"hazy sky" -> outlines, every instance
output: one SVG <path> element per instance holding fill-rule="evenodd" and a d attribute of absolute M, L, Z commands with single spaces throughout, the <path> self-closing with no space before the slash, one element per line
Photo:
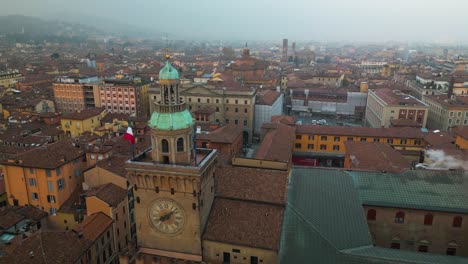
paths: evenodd
<path fill-rule="evenodd" d="M 65 19 L 68 13 L 82 14 L 107 18 L 134 25 L 153 28 L 158 31 L 171 33 L 182 39 L 196 38 L 238 40 L 277 40 L 285 37 L 294 40 L 309 40 L 330 41 L 334 40 L 365 41 L 386 41 L 390 40 L 403 41 L 422 40 L 437 42 L 451 42 L 468 41 L 468 0 L 391 0 L 387 1 L 373 0 L 207 0 L 91 0 L 23 0 L 7 1 L 3 0 L 0 15 L 11 14 L 33 15 L 42 17 L 51 16 L 60 19 L 57 15 L 62 14 Z"/>

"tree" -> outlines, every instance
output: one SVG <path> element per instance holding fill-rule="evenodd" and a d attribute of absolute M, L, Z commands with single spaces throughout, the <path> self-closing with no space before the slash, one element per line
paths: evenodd
<path fill-rule="evenodd" d="M 56 52 L 54 53 L 50 56 L 50 57 L 55 60 L 59 59 L 60 58 L 60 54 Z"/>

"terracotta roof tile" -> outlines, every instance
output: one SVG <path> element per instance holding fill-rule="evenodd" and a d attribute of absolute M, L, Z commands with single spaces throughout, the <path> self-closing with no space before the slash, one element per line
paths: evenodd
<path fill-rule="evenodd" d="M 108 184 L 101 185 L 94 188 L 85 192 L 85 195 L 88 197 L 94 196 L 105 202 L 112 207 L 116 207 L 126 196 L 128 191 L 112 183 L 106 183 Z"/>
<path fill-rule="evenodd" d="M 98 212 L 89 216 L 84 219 L 85 220 L 73 228 L 73 231 L 79 234 L 82 234 L 85 239 L 92 241 L 96 241 L 102 233 L 106 231 L 113 222 L 113 220 L 102 212 Z"/>
<path fill-rule="evenodd" d="M 414 120 L 408 119 L 394 119 L 389 121 L 393 127 L 421 127 L 423 126 Z"/>
<path fill-rule="evenodd" d="M 216 184 L 216 192 L 219 197 L 223 197 L 237 199 L 279 204 L 283 205 L 286 201 L 286 191 L 288 175 L 288 171 L 283 171 L 242 167 L 228 166 L 223 166 L 218 169 L 215 176 Z"/>
<path fill-rule="evenodd" d="M 213 204 L 206 229 L 202 239 L 237 245 L 242 245 L 270 250 L 278 251 L 280 242 L 282 221 L 284 212 L 284 208 L 279 206 L 262 204 L 259 203 L 216 198 Z"/>
<path fill-rule="evenodd" d="M 15 243 L 9 246 L 6 256 L 0 257 L 0 262 L 3 263 L 28 264 L 32 263 L 39 264 L 64 263 L 74 263 L 78 262 L 80 257 L 85 253 L 91 242 L 85 239 L 80 239 L 75 233 L 71 232 L 36 232 L 32 235 L 19 243 Z M 65 250 L 56 250 L 58 249 L 67 249 Z M 30 255 L 31 251 L 34 255 Z"/>
<path fill-rule="evenodd" d="M 349 154 L 350 161 L 350 165 L 349 169 L 367 170 L 380 172 L 383 171 L 393 173 L 399 173 L 411 168 L 409 161 L 402 156 L 397 150 L 393 149 L 390 145 L 381 143 L 372 142 L 347 141 L 345 142 L 346 154 L 347 157 Z"/>
<path fill-rule="evenodd" d="M 272 116 L 271 119 L 271 123 L 282 123 L 288 125 L 295 125 L 296 123 L 296 117 L 294 116 L 282 115 L 278 115 L 276 116 Z"/>
<path fill-rule="evenodd" d="M 109 159 L 102 160 L 96 163 L 96 166 L 100 168 L 104 169 L 122 177 L 126 177 L 125 163 L 130 159 L 129 156 L 119 156 L 115 155 L 108 158 Z"/>
<path fill-rule="evenodd" d="M 35 148 L 21 154 L 12 157 L 5 161 L 0 162 L 5 165 L 12 165 L 16 166 L 37 168 L 54 169 L 73 160 L 77 159 L 85 154 L 84 151 L 72 145 L 72 140 L 64 140 L 56 143 Z"/>
<path fill-rule="evenodd" d="M 23 215 L 8 207 L 4 207 L 0 208 L 0 229 L 7 229 L 16 224 L 25 218 Z"/>
<path fill-rule="evenodd" d="M 276 161 L 289 162 L 292 157 L 292 149 L 294 141 L 295 135 L 295 127 L 279 123 L 274 124 L 272 123 L 262 125 L 262 130 L 267 130 L 263 138 L 262 142 L 257 151 L 254 158 L 258 159 Z"/>
<path fill-rule="evenodd" d="M 256 104 L 261 105 L 273 105 L 281 95 L 282 94 L 278 92 L 273 90 L 257 90 L 256 97 Z"/>
<path fill-rule="evenodd" d="M 67 114 L 62 116 L 62 119 L 81 120 L 84 120 L 98 115 L 107 110 L 105 110 L 105 108 L 100 107 L 102 108 L 91 108 L 82 110 L 78 112 Z"/>
<path fill-rule="evenodd" d="M 219 143 L 233 143 L 238 137 L 242 135 L 243 128 L 240 126 L 232 124 L 228 124 L 226 125 L 221 127 L 209 132 L 210 133 L 198 133 L 196 136 L 197 139 L 204 140 L 208 140 L 212 142 Z"/>

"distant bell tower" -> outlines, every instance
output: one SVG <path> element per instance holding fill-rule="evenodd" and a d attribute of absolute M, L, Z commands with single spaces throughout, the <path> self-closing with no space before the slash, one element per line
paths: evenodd
<path fill-rule="evenodd" d="M 166 54 L 166 63 L 159 73 L 159 80 L 161 100 L 155 103 L 155 109 L 149 121 L 149 127 L 151 128 L 152 156 L 154 162 L 166 164 L 190 164 L 193 159 L 193 120 L 191 114 L 186 108 L 185 102 L 182 101 L 179 94 L 179 72 L 170 64 L 170 56 Z"/>

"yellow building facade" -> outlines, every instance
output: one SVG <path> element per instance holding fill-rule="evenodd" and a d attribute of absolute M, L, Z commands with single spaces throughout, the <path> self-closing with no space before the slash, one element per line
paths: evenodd
<path fill-rule="evenodd" d="M 363 128 L 353 134 L 349 133 L 349 128 L 343 127 L 338 127 L 334 132 L 326 129 L 321 130 L 320 128 L 309 131 L 300 128 L 296 133 L 296 137 L 293 151 L 300 152 L 345 154 L 345 141 L 356 141 L 375 142 L 386 143 L 399 150 L 414 150 L 419 151 L 424 149 L 425 144 L 423 136 L 415 130 L 413 131 L 417 133 L 408 134 L 407 136 L 392 136 L 383 134 L 379 135 L 378 129 L 368 128 Z M 389 129 L 381 128 L 382 132 Z"/>
<path fill-rule="evenodd" d="M 468 149 L 468 130 L 465 129 L 457 132 L 456 131 L 456 135 L 455 142 L 456 146 L 461 149 Z"/>
<path fill-rule="evenodd" d="M 21 74 L 17 72 L 0 72 L 0 87 L 2 87 L 2 86 L 7 88 L 10 87 L 15 87 L 19 81 L 20 81 L 24 80 L 24 76 Z"/>
<path fill-rule="evenodd" d="M 65 133 L 66 136 L 74 138 L 79 136 L 86 132 L 95 132 L 95 130 L 101 126 L 100 122 L 102 118 L 106 115 L 106 110 L 103 108 L 91 108 L 85 110 L 63 116 L 61 120 L 61 128 Z"/>
<path fill-rule="evenodd" d="M 278 255 L 276 251 L 244 246 L 235 245 L 206 240 L 203 240 L 203 258 L 204 262 L 212 264 L 221 264 L 226 263 L 227 259 L 227 254 L 219 254 L 219 252 L 224 252 L 229 253 L 229 261 L 232 263 L 244 264 L 257 263 L 278 263 Z"/>

